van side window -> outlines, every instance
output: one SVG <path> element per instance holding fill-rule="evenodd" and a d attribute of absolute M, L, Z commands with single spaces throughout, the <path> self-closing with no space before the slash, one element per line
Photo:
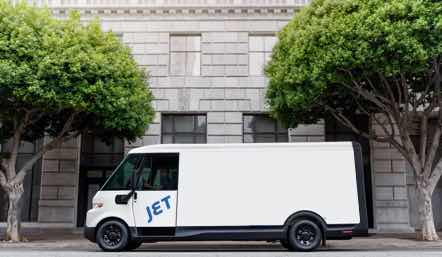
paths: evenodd
<path fill-rule="evenodd" d="M 136 179 L 137 181 L 137 190 L 145 190 L 149 191 L 162 190 L 177 190 L 178 182 L 178 154 L 156 154 L 152 155 L 147 155 L 143 164 L 141 167 L 139 175 Z M 147 158 L 151 161 L 146 161 Z"/>
<path fill-rule="evenodd" d="M 143 156 L 138 154 L 133 154 L 127 156 L 127 157 L 118 168 L 111 176 L 106 184 L 104 185 L 103 190 L 131 190 L 131 178 L 135 169 L 138 169 L 141 162 Z"/>

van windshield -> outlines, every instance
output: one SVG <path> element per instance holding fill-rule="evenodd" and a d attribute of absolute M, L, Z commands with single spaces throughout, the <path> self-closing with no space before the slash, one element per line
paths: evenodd
<path fill-rule="evenodd" d="M 112 174 L 103 187 L 102 190 L 131 190 L 131 178 L 133 174 L 134 169 L 138 167 L 143 156 L 138 154 L 133 154 L 127 156 L 118 167 L 116 171 Z"/>

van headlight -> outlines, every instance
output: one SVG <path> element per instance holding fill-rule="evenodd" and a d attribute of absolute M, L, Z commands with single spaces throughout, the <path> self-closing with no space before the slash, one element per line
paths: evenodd
<path fill-rule="evenodd" d="M 96 202 L 92 204 L 94 209 L 103 207 L 103 203 L 99 202 Z"/>

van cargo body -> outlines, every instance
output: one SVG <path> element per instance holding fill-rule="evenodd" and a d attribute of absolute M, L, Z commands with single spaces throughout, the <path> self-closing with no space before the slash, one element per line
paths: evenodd
<path fill-rule="evenodd" d="M 280 240 L 283 245 L 290 249 L 303 250 L 312 250 L 327 239 L 350 239 L 353 227 L 360 223 L 358 196 L 363 190 L 357 186 L 357 172 L 362 172 L 361 165 L 355 165 L 363 161 L 357 144 L 350 142 L 328 142 L 322 143 L 225 144 L 183 145 L 154 145 L 133 149 L 93 199 L 93 207 L 87 214 L 85 233 L 88 239 L 99 244 L 105 250 L 130 250 L 145 242 L 176 240 Z M 117 234 L 103 228 L 113 224 L 113 228 L 120 227 L 120 234 L 128 233 L 127 238 L 120 238 L 119 243 L 126 244 L 117 246 L 108 239 Z"/>

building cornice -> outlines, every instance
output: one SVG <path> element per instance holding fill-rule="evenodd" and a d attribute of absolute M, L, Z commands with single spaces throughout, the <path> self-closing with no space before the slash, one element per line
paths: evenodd
<path fill-rule="evenodd" d="M 46 6 L 51 9 L 54 14 L 58 16 L 63 16 L 72 10 L 77 10 L 84 16 L 132 16 L 136 15 L 145 16 L 172 16 L 181 15 L 186 16 L 190 15 L 207 16 L 261 16 L 290 16 L 298 9 L 308 4 L 311 0 L 34 0 L 34 4 L 38 6 Z M 15 2 L 20 0 L 11 0 Z"/>

